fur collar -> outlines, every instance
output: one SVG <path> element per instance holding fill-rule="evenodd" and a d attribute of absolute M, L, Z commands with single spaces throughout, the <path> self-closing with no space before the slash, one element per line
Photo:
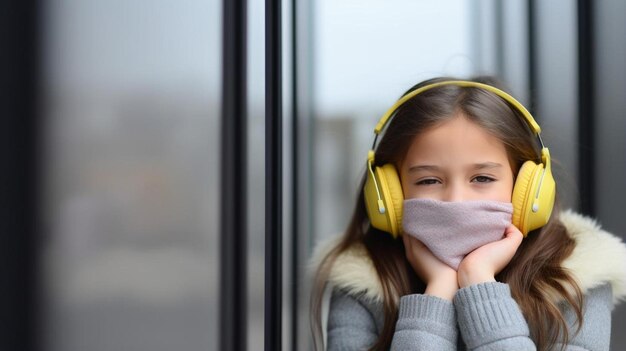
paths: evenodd
<path fill-rule="evenodd" d="M 602 284 L 609 283 L 612 287 L 614 305 L 626 298 L 626 246 L 620 238 L 602 230 L 595 220 L 570 211 L 561 212 L 561 220 L 566 227 L 570 235 L 577 243 L 573 252 L 563 263 L 563 267 L 569 269 L 577 280 L 583 293 Z M 382 300 L 382 287 L 372 262 L 366 251 L 365 247 L 361 245 L 354 245 L 339 256 L 330 272 L 329 281 L 331 285 L 345 290 L 349 293 L 362 295 L 366 298 L 378 301 Z M 336 244 L 338 236 L 317 246 L 311 263 L 316 267 L 325 254 Z"/>

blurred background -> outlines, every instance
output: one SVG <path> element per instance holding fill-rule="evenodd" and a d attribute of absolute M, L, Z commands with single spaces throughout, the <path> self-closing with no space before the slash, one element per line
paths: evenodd
<path fill-rule="evenodd" d="M 260 350 L 264 342 L 265 236 L 265 188 L 265 73 L 265 1 L 245 0 L 245 36 L 246 126 L 244 130 L 245 197 L 245 275 L 223 277 L 220 242 L 228 233 L 220 233 L 221 168 L 227 163 L 221 137 L 224 67 L 223 1 L 217 0 L 126 0 L 96 1 L 42 0 L 2 6 L 3 131 L 3 183 L 8 189 L 3 201 L 7 229 L 2 242 L 5 285 L 2 304 L 3 350 L 77 351 L 82 350 L 218 350 L 223 325 L 220 319 L 220 279 L 243 281 L 244 324 L 239 336 L 249 350 Z M 543 137 L 553 156 L 563 205 L 596 217 L 605 229 L 625 238 L 626 230 L 621 209 L 626 208 L 626 98 L 626 3 L 622 1 L 450 0 L 297 0 L 282 1 L 283 203 L 282 350 L 310 350 L 307 264 L 315 244 L 342 231 L 349 220 L 376 121 L 405 90 L 423 79 L 445 75 L 464 77 L 483 74 L 498 76 L 533 113 L 544 130 Z M 626 308 L 623 304 L 614 311 L 612 349 L 626 348 Z"/>

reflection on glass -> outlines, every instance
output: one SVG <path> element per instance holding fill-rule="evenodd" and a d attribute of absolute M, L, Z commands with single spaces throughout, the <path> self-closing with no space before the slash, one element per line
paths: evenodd
<path fill-rule="evenodd" d="M 216 350 L 218 305 L 217 205 L 219 149 L 220 5 L 218 1 L 79 1 L 49 1 L 45 11 L 44 109 L 47 122 L 45 133 L 45 193 L 44 216 L 48 232 L 43 247 L 44 311 L 43 336 L 45 349 L 54 351 L 103 350 Z"/>

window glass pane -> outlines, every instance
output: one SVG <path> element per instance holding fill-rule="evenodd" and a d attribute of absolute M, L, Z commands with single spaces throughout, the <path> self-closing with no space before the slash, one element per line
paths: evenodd
<path fill-rule="evenodd" d="M 264 315 L 265 261 L 265 179 L 265 2 L 261 0 L 249 0 L 247 4 L 247 93 L 248 102 L 247 111 L 247 165 L 248 169 L 247 188 L 248 201 L 247 206 L 247 273 L 246 282 L 248 291 L 247 302 L 247 346 L 249 350 L 260 349 L 264 343 Z"/>
<path fill-rule="evenodd" d="M 217 350 L 219 260 L 217 249 L 219 186 L 219 114 L 221 75 L 221 2 L 217 0 L 147 1 L 80 1 L 54 0 L 45 4 L 44 51 L 45 173 L 45 202 L 43 215 L 48 234 L 43 245 L 44 303 L 43 344 L 46 350 L 62 351 L 95 350 Z"/>

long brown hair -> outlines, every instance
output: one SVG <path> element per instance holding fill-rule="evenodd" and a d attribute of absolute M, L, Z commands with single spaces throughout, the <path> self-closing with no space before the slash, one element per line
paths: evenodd
<path fill-rule="evenodd" d="M 399 166 L 415 136 L 451 118 L 460 112 L 468 119 L 484 128 L 505 144 L 514 175 L 524 162 L 530 159 L 540 163 L 540 151 L 535 137 L 519 112 L 496 94 L 478 88 L 447 85 L 428 90 L 410 99 L 397 110 L 375 152 L 376 167 L 390 163 Z M 530 328 L 530 335 L 539 350 L 549 349 L 559 341 L 566 344 L 569 337 L 567 324 L 559 308 L 559 301 L 564 301 L 572 306 L 578 318 L 578 329 L 582 323 L 582 292 L 571 274 L 561 266 L 561 262 L 571 254 L 575 244 L 560 221 L 557 203 L 549 221 L 545 226 L 530 233 L 505 269 L 496 276 L 496 280 L 508 283 L 513 297 L 517 302 Z M 363 187 L 366 177 L 365 171 L 359 189 L 355 209 L 346 231 L 339 241 L 323 258 L 316 271 L 311 298 L 311 313 L 313 337 L 317 349 L 323 349 L 321 322 L 321 305 L 328 278 L 334 262 L 341 253 L 354 245 L 364 245 L 375 268 L 382 286 L 384 315 L 384 326 L 376 343 L 372 345 L 371 350 L 385 350 L 390 347 L 398 315 L 399 296 L 415 293 L 423 293 L 425 286 L 414 273 L 406 258 L 402 240 L 396 240 L 389 234 L 371 227 L 364 205 Z M 496 86 L 500 86 L 494 79 L 489 77 L 478 77 L 472 80 Z M 452 78 L 436 78 L 418 84 L 405 93 L 434 82 Z"/>

